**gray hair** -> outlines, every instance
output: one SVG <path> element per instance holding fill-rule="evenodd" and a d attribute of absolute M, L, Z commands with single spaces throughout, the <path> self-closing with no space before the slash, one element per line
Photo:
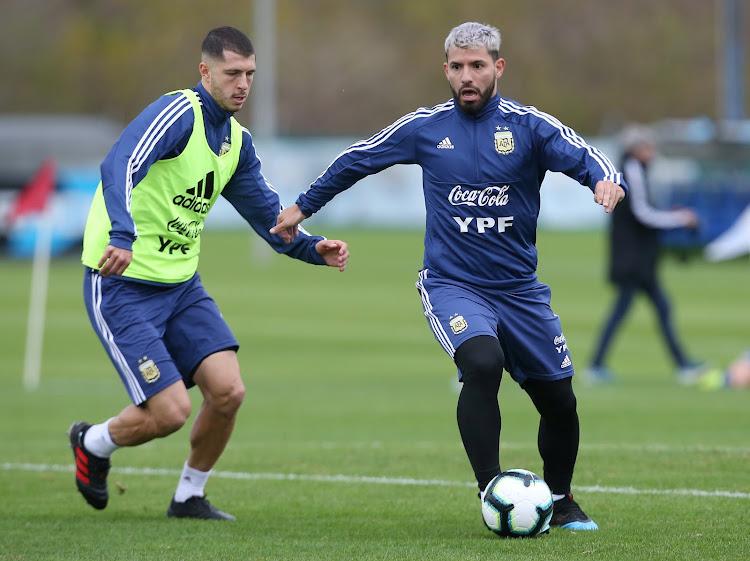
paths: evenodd
<path fill-rule="evenodd" d="M 629 152 L 643 145 L 649 145 L 656 146 L 656 141 L 655 136 L 652 130 L 647 126 L 635 123 L 628 124 L 621 132 L 619 139 L 621 147 L 624 152 Z"/>
<path fill-rule="evenodd" d="M 452 29 L 445 41 L 445 48 L 446 58 L 451 47 L 466 49 L 475 49 L 484 46 L 495 61 L 499 58 L 499 52 L 501 44 L 501 36 L 498 29 L 489 25 L 472 22 L 466 22 Z"/>

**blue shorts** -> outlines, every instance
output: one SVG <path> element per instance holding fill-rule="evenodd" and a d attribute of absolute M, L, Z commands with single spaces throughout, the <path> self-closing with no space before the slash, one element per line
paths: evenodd
<path fill-rule="evenodd" d="M 237 350 L 239 345 L 212 298 L 206 292 L 197 273 L 188 282 L 172 285 L 160 285 L 124 280 L 120 277 L 103 277 L 97 272 L 86 267 L 84 278 L 84 298 L 90 321 L 119 374 L 134 404 L 138 405 L 181 379 L 188 388 L 194 386 L 193 375 L 203 359 L 216 352 L 229 349 Z"/>
<path fill-rule="evenodd" d="M 430 270 L 421 270 L 416 285 L 421 296 L 425 315 L 437 340 L 450 357 L 454 358 L 455 350 L 466 340 L 481 335 L 489 335 L 498 338 L 505 355 L 505 367 L 515 381 L 522 385 L 527 379 L 552 381 L 572 376 L 574 372 L 570 355 L 559 318 L 550 307 L 551 292 L 548 286 L 538 281 L 509 291 L 477 287 L 438 277 Z"/>

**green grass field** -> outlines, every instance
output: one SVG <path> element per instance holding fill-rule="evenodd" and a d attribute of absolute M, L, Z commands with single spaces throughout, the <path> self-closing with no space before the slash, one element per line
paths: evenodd
<path fill-rule="evenodd" d="M 374 560 L 603 559 L 705 560 L 750 558 L 750 391 L 705 392 L 677 385 L 649 307 L 639 300 L 615 344 L 609 364 L 619 375 L 616 385 L 589 387 L 575 380 L 583 432 L 573 493 L 602 529 L 597 532 L 554 531 L 533 540 L 500 540 L 483 528 L 471 472 L 455 425 L 455 368 L 430 334 L 414 284 L 421 261 L 421 232 L 326 231 L 349 242 L 353 258 L 345 274 L 258 251 L 249 233 L 207 231 L 203 240 L 202 277 L 241 342 L 240 359 L 248 392 L 232 439 L 206 489 L 213 503 L 237 516 L 235 524 L 165 519 L 165 513 L 187 452 L 187 428 L 166 439 L 116 453 L 110 479 L 111 502 L 105 511 L 93 511 L 75 491 L 72 460 L 65 432 L 74 420 L 102 421 L 128 404 L 127 396 L 89 324 L 81 298 L 82 271 L 75 257 L 52 262 L 41 388 L 27 393 L 21 383 L 31 263 L 0 260 L 0 350 L 3 390 L 0 394 L 1 481 L 0 560 Z M 674 300 L 676 321 L 690 354 L 723 366 L 750 344 L 750 264 L 745 260 L 721 264 L 667 259 L 662 274 Z M 552 287 L 554 310 L 560 315 L 575 365 L 583 371 L 610 301 L 611 293 L 604 280 L 604 240 L 601 233 L 539 232 L 540 278 Z M 542 472 L 536 448 L 536 416 L 526 395 L 506 375 L 500 393 L 503 421 L 501 456 L 504 468 L 521 467 Z"/>

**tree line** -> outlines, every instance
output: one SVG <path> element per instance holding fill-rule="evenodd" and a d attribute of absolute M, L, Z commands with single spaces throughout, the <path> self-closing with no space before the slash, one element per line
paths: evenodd
<path fill-rule="evenodd" d="M 443 73 L 444 39 L 453 26 L 470 19 L 498 26 L 503 36 L 501 55 L 508 63 L 500 84 L 501 94 L 555 115 L 583 134 L 607 133 L 632 120 L 648 122 L 664 118 L 717 117 L 721 70 L 720 0 L 637 0 L 602 2 L 587 0 L 474 0 L 468 3 L 445 0 L 276 0 L 276 87 L 279 133 L 287 135 L 366 135 L 381 129 L 404 113 L 447 100 L 451 95 Z M 0 24 L 0 51 L 10 71 L 0 86 L 0 106 L 5 113 L 44 113 L 103 114 L 126 123 L 161 93 L 197 84 L 201 41 L 210 27 L 231 24 L 253 35 L 253 1 L 233 2 L 126 0 L 17 0 L 5 3 Z M 273 62 L 257 51 L 257 80 L 262 80 Z M 251 113 L 245 108 L 237 117 L 252 130 Z M 745 29 L 750 29 L 750 8 L 744 10 Z"/>

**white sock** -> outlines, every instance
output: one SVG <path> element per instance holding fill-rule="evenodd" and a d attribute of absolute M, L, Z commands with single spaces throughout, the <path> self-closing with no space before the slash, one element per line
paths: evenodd
<path fill-rule="evenodd" d="M 115 450 L 120 448 L 112 439 L 108 427 L 112 417 L 103 423 L 92 425 L 85 434 L 83 444 L 87 451 L 96 456 L 103 458 L 109 458 Z"/>
<path fill-rule="evenodd" d="M 562 494 L 552 494 L 553 501 L 556 501 L 564 498 L 568 495 Z"/>
<path fill-rule="evenodd" d="M 204 487 L 208 478 L 213 470 L 202 472 L 188 466 L 186 461 L 174 496 L 174 502 L 184 502 L 193 496 L 204 497 Z"/>

